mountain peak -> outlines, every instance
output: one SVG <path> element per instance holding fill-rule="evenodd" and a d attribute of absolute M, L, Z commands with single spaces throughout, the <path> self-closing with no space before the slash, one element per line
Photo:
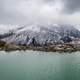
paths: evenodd
<path fill-rule="evenodd" d="M 34 24 L 35 25 L 31 25 L 17 26 L 16 29 L 13 25 L 14 28 L 12 28 L 12 33 L 13 33 L 15 34 L 11 34 L 8 30 L 8 32 L 6 32 L 6 34 L 1 35 L 0 36 L 4 36 L 3 39 L 4 37 L 3 41 L 4 40 L 8 42 L 13 42 L 19 44 L 17 43 L 22 44 L 27 44 L 32 43 L 30 42 L 34 40 L 33 39 L 37 42 L 35 43 L 44 44 L 45 44 L 46 40 L 47 42 L 48 43 L 59 42 L 61 38 L 65 37 L 66 36 L 77 38 L 80 38 L 80 31 L 73 26 L 65 25 L 54 24 L 50 25 L 44 25 L 46 26 L 42 25 Z M 7 35 L 6 36 L 5 38 L 5 35 Z M 10 34 L 12 35 L 9 35 Z"/>

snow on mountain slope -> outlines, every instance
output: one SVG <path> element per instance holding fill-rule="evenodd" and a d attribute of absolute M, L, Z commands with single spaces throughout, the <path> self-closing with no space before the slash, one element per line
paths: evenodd
<path fill-rule="evenodd" d="M 75 28 L 79 30 L 80 32 L 80 25 L 75 25 Z"/>
<path fill-rule="evenodd" d="M 62 25 L 55 24 L 51 25 L 44 25 L 46 26 L 42 25 L 32 25 L 24 26 L 26 25 L 22 26 L 18 26 L 14 29 L 15 28 L 12 29 L 14 34 L 3 39 L 5 41 L 9 42 L 13 42 L 17 44 L 31 44 L 35 39 L 35 43 L 42 44 L 48 43 L 59 42 L 62 37 L 67 36 L 73 37 L 76 38 L 76 37 L 80 38 L 80 31 L 74 27 L 69 25 Z"/>

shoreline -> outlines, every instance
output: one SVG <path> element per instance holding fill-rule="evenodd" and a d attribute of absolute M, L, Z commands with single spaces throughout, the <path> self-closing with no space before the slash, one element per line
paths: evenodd
<path fill-rule="evenodd" d="M 55 44 L 49 45 L 43 46 L 45 45 L 40 46 L 28 45 L 30 46 L 25 45 L 21 45 L 11 44 L 5 44 L 2 46 L 0 46 L 0 51 L 14 51 L 19 50 L 19 51 L 23 50 L 24 51 L 29 50 L 38 51 L 51 52 L 58 52 L 56 51 L 61 52 L 73 52 L 80 51 L 80 44 L 75 44 L 68 43 L 64 44 Z"/>

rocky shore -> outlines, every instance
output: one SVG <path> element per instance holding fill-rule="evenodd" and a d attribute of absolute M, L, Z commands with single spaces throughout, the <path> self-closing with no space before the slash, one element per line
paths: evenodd
<path fill-rule="evenodd" d="M 41 45 L 43 46 L 38 45 L 40 46 L 28 45 L 29 46 L 25 45 L 21 45 L 11 44 L 7 44 L 6 42 L 2 41 L 0 41 L 0 50 L 3 51 L 1 50 L 7 51 L 11 51 L 22 50 L 26 51 L 24 50 L 28 50 L 41 51 L 54 52 L 56 51 L 65 52 L 71 51 L 70 52 L 76 51 L 80 51 L 80 44 L 73 44 L 69 43 L 63 44 L 53 44 L 49 45 L 51 44 L 45 45 Z"/>

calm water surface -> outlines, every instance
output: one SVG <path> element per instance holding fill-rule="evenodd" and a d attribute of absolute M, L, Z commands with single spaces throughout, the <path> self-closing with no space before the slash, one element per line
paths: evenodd
<path fill-rule="evenodd" d="M 50 52 L 46 52 L 30 51 L 24 51 L 26 52 L 21 51 L 9 52 L 10 53 L 2 51 L 0 53 L 0 80 L 80 80 L 80 52 L 70 53 L 72 54 L 68 53 L 62 53 L 54 52 L 56 53 Z"/>

